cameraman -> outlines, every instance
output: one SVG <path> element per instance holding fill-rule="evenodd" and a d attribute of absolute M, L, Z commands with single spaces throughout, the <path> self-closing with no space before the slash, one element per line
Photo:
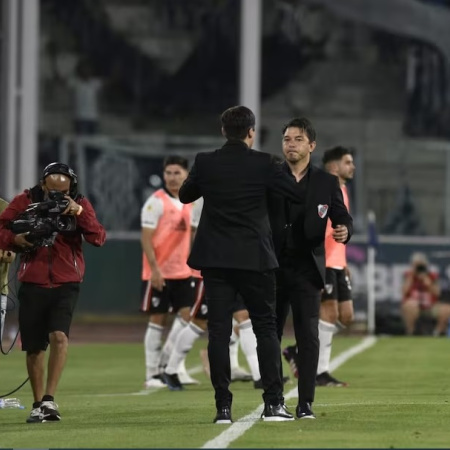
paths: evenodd
<path fill-rule="evenodd" d="M 102 246 L 105 241 L 105 230 L 98 221 L 91 203 L 77 192 L 77 176 L 67 165 L 55 162 L 45 168 L 39 184 L 16 196 L 0 216 L 0 248 L 21 253 L 20 266 L 17 279 L 22 283 L 18 292 L 19 308 L 19 326 L 22 343 L 22 350 L 26 352 L 26 363 L 34 398 L 33 408 L 26 422 L 31 423 L 53 421 L 59 421 L 61 417 L 54 397 L 66 360 L 69 331 L 75 306 L 78 300 L 80 285 L 83 279 L 85 266 L 82 249 L 82 236 L 89 243 L 95 246 Z M 31 203 L 46 202 L 56 194 L 64 194 L 65 210 L 60 214 L 76 216 L 76 227 L 74 231 L 58 232 L 52 245 L 39 246 L 34 244 L 33 230 L 19 234 L 14 234 L 9 229 L 15 219 L 27 209 Z M 44 391 L 45 353 L 48 343 L 50 347 L 46 385 Z"/>
<path fill-rule="evenodd" d="M 438 279 L 438 274 L 430 269 L 428 260 L 425 254 L 416 251 L 411 257 L 411 267 L 405 274 L 402 290 L 403 295 L 401 309 L 407 335 L 414 335 L 417 321 L 421 315 L 426 315 L 434 317 L 439 314 L 439 305 L 437 304 L 440 294 L 440 287 Z M 436 329 L 437 334 L 446 329 L 441 330 Z"/>

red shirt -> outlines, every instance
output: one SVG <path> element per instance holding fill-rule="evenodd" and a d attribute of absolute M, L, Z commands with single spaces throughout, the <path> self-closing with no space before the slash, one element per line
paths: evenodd
<path fill-rule="evenodd" d="M 76 217 L 77 223 L 77 228 L 74 232 L 58 233 L 52 247 L 39 247 L 35 251 L 21 255 L 20 266 L 18 274 L 19 281 L 31 283 L 49 288 L 59 286 L 64 283 L 75 282 L 82 282 L 85 270 L 85 265 L 82 248 L 82 236 L 89 243 L 95 246 L 102 246 L 106 239 L 106 233 L 102 225 L 98 222 L 92 204 L 83 197 L 76 201 L 83 207 L 82 213 Z M 0 216 L 0 248 L 17 252 L 14 242 L 15 235 L 5 227 L 29 206 L 31 202 L 28 189 L 16 196 Z"/>
<path fill-rule="evenodd" d="M 415 300 L 419 302 L 420 307 L 423 309 L 427 309 L 433 306 L 437 301 L 438 297 L 431 292 L 429 287 L 425 286 L 421 279 L 414 274 L 413 277 L 413 281 L 410 288 L 403 297 L 403 301 L 411 300 Z M 434 272 L 428 272 L 428 275 L 432 280 L 434 284 L 438 278 L 438 274 Z M 410 275 L 412 271 L 407 271 L 405 277 Z"/>

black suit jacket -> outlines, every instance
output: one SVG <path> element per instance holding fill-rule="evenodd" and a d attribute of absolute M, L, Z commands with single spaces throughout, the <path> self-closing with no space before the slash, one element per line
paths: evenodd
<path fill-rule="evenodd" d="M 311 253 L 323 284 L 321 288 L 325 283 L 325 253 L 324 242 L 327 220 L 331 219 L 333 226 L 340 225 L 345 225 L 349 231 L 347 243 L 353 233 L 353 221 L 344 203 L 342 194 L 337 177 L 328 173 L 321 169 L 310 165 L 309 179 L 307 187 L 305 218 L 303 224 L 294 219 L 292 223 L 292 230 L 294 242 L 299 233 L 304 232 L 307 246 L 307 251 Z M 277 194 L 271 193 L 268 198 L 269 206 L 270 220 L 277 257 L 279 257 L 285 243 L 287 230 L 286 224 L 290 222 L 286 216 L 287 210 L 285 200 Z M 286 173 L 291 173 L 287 163 L 282 164 Z M 326 215 L 322 214 L 326 209 Z"/>
<path fill-rule="evenodd" d="M 189 266 L 196 269 L 215 268 L 226 268 L 259 271 L 271 270 L 278 266 L 273 244 L 267 206 L 267 191 L 276 192 L 282 200 L 287 196 L 293 201 L 301 203 L 305 194 L 291 177 L 282 170 L 282 166 L 274 161 L 272 155 L 250 149 L 243 141 L 228 141 L 221 149 L 211 152 L 198 154 L 189 175 L 180 190 L 179 197 L 183 203 L 191 203 L 203 195 L 204 203 L 201 218 L 188 262 Z"/>

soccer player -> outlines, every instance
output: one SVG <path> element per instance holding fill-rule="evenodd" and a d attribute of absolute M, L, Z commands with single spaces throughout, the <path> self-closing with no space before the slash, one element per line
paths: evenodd
<path fill-rule="evenodd" d="M 329 367 L 333 335 L 341 329 L 350 325 L 353 320 L 353 310 L 352 291 L 350 275 L 347 265 L 345 245 L 334 240 L 332 236 L 333 231 L 330 220 L 328 220 L 325 241 L 326 267 L 326 280 L 320 308 L 319 333 L 319 339 L 320 345 L 318 366 L 316 380 L 316 386 L 331 386 L 340 387 L 347 386 L 347 383 L 338 380 L 329 373 Z M 355 168 L 351 149 L 339 145 L 324 152 L 322 160 L 325 170 L 338 177 L 345 205 L 349 211 L 349 199 L 346 185 L 347 181 L 353 179 Z"/>
<path fill-rule="evenodd" d="M 165 386 L 160 377 L 160 373 L 166 365 L 179 332 L 188 324 L 194 297 L 195 284 L 191 277 L 191 269 L 186 263 L 191 245 L 191 204 L 185 205 L 181 203 L 178 197 L 179 190 L 188 173 L 188 160 L 179 156 L 168 156 L 164 162 L 164 187 L 158 190 L 147 199 L 141 211 L 141 241 L 143 252 L 143 261 L 142 278 L 144 282 L 145 292 L 141 310 L 149 314 L 149 321 L 144 340 L 146 368 L 145 388 L 159 388 Z M 177 314 L 161 351 L 162 337 L 165 329 L 169 311 Z"/>

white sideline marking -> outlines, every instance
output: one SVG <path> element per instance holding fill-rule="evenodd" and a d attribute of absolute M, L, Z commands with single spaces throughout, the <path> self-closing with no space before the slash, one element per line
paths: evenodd
<path fill-rule="evenodd" d="M 432 405 L 437 405 L 450 407 L 450 403 L 446 403 L 444 400 L 439 402 L 424 402 L 420 401 L 416 402 L 401 402 L 397 401 L 390 403 L 378 401 L 372 402 L 364 402 L 342 403 L 318 403 L 314 406 L 326 407 L 330 407 L 337 406 L 341 407 L 352 406 L 381 406 L 379 405 L 386 406 L 401 406 Z"/>
<path fill-rule="evenodd" d="M 89 396 L 102 397 L 109 397 L 132 396 L 144 396 L 152 394 L 164 388 L 160 387 L 162 388 L 154 388 L 144 389 L 137 392 L 129 393 L 121 393 L 99 394 L 89 394 Z M 187 371 L 189 375 L 194 375 L 203 371 L 203 366 L 201 365 L 197 365 Z"/>
<path fill-rule="evenodd" d="M 205 443 L 201 448 L 227 448 L 231 443 L 242 435 L 256 423 L 256 421 L 260 419 L 261 412 L 264 405 L 261 405 L 251 413 L 235 422 L 215 438 Z M 368 336 L 360 343 L 348 349 L 340 354 L 330 362 L 330 371 L 334 371 L 354 356 L 364 351 L 374 345 L 377 339 L 373 336 Z M 298 392 L 297 386 L 285 395 L 285 400 L 296 397 Z"/>

